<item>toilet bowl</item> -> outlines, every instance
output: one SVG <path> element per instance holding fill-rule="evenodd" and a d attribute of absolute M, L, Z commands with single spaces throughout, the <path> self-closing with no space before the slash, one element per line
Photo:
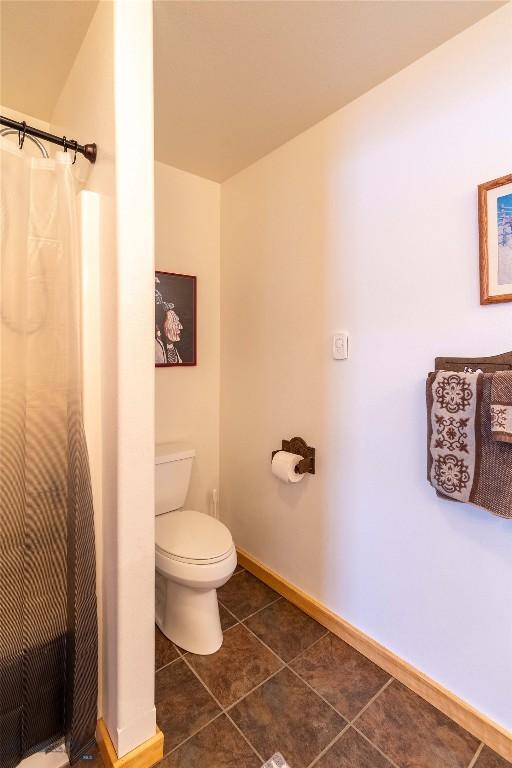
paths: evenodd
<path fill-rule="evenodd" d="M 193 653 L 204 655 L 216 652 L 222 644 L 223 636 L 220 621 L 216 589 L 228 581 L 236 566 L 237 560 L 235 548 L 229 530 L 219 521 L 205 514 L 191 510 L 183 510 L 158 517 L 156 523 L 156 622 L 163 633 L 180 647 Z"/>
<path fill-rule="evenodd" d="M 212 654 L 220 648 L 223 639 L 216 590 L 229 580 L 237 565 L 236 551 L 229 529 L 217 519 L 198 511 L 181 508 L 189 485 L 192 461 L 195 454 L 193 448 L 182 443 L 174 443 L 156 447 L 156 515 L 155 538 L 156 588 L 156 622 L 161 631 L 179 647 L 196 654 Z"/>

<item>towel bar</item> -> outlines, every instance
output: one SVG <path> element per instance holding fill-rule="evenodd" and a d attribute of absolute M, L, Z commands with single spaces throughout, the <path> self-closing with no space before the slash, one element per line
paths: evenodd
<path fill-rule="evenodd" d="M 487 357 L 438 357 L 435 360 L 435 370 L 466 371 L 470 372 L 480 368 L 485 373 L 492 373 L 496 371 L 512 370 L 512 352 L 508 352 L 499 355 Z"/>

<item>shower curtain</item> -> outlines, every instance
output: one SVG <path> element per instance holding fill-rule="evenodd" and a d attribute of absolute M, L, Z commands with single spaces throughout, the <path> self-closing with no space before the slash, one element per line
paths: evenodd
<path fill-rule="evenodd" d="M 12 768 L 31 753 L 65 743 L 72 764 L 92 746 L 97 716 L 97 621 L 93 508 L 88 459 L 82 420 L 80 330 L 80 269 L 77 230 L 77 202 L 70 153 L 59 152 L 54 160 L 32 159 L 7 138 L 0 138 L 0 518 L 0 768 Z"/>

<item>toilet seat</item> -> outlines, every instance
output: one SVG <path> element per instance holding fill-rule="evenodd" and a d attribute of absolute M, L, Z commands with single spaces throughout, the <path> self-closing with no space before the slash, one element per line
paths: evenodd
<path fill-rule="evenodd" d="M 175 562 L 199 566 L 219 563 L 229 558 L 234 551 L 234 544 L 228 528 L 217 519 L 203 513 L 192 510 L 180 510 L 157 516 L 156 522 L 156 551 L 161 557 Z"/>

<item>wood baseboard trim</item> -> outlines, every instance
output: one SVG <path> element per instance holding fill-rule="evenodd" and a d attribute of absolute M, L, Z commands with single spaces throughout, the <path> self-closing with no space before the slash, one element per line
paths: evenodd
<path fill-rule="evenodd" d="M 265 565 L 241 548 L 237 548 L 239 564 L 350 645 L 420 696 L 452 719 L 507 760 L 512 760 L 512 734 L 429 677 L 355 627 Z"/>
<path fill-rule="evenodd" d="M 164 739 L 163 734 L 158 727 L 155 735 L 122 757 L 118 757 L 104 720 L 100 719 L 97 724 L 97 728 L 96 737 L 100 753 L 104 764 L 104 768 L 151 768 L 163 759 L 164 749 Z"/>

